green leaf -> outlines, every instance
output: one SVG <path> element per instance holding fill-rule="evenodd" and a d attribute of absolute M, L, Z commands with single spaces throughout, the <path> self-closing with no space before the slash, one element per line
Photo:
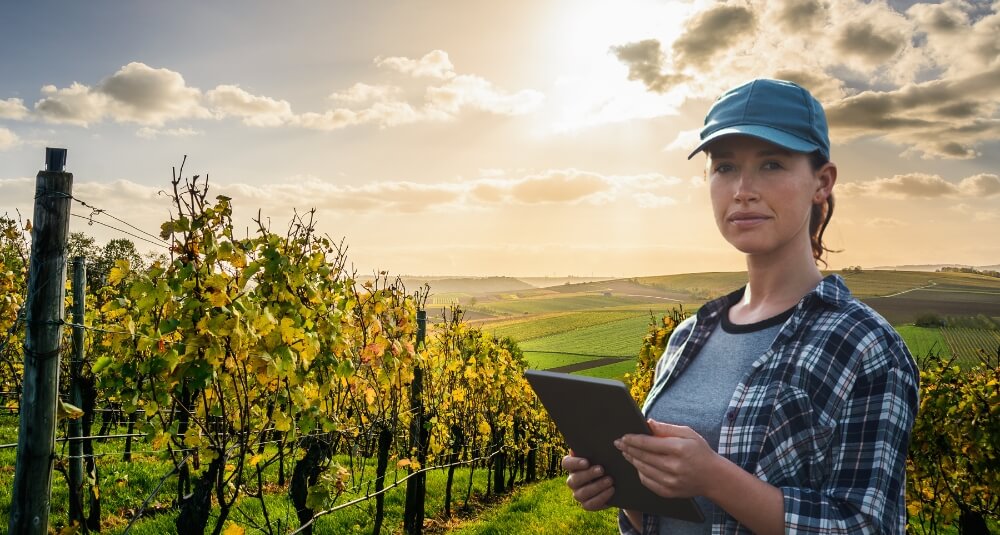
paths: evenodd
<path fill-rule="evenodd" d="M 92 366 L 92 370 L 95 374 L 99 373 L 113 362 L 112 358 L 108 356 L 102 356 L 97 359 Z"/>
<path fill-rule="evenodd" d="M 325 485 L 317 484 L 308 488 L 306 502 L 305 504 L 308 509 L 322 509 L 330 499 L 330 491 Z"/>

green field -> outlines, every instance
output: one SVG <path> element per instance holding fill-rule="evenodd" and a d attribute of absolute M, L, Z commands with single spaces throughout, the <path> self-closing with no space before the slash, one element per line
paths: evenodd
<path fill-rule="evenodd" d="M 532 352 L 526 352 L 525 357 L 528 364 L 528 368 L 543 370 L 597 360 L 598 357 L 585 356 L 576 354 L 566 353 Z"/>
<path fill-rule="evenodd" d="M 950 348 L 942 334 L 940 328 L 935 328 L 921 327 L 910 325 L 896 326 L 897 332 L 901 335 L 911 354 L 915 356 L 925 356 L 932 352 L 941 356 L 949 356 L 951 352 Z"/>
<path fill-rule="evenodd" d="M 585 294 L 558 294 L 554 295 L 548 294 L 539 297 L 498 300 L 475 305 L 469 309 L 482 312 L 495 316 L 510 316 L 601 309 L 649 303 L 649 306 L 662 306 L 662 301 L 644 298 L 587 293 Z"/>
<path fill-rule="evenodd" d="M 914 356 L 924 356 L 932 350 L 943 356 L 958 354 L 964 366 L 974 363 L 976 349 L 989 349 L 995 335 L 1000 336 L 998 317 L 990 314 L 991 307 L 1000 307 L 1000 279 L 957 273 L 869 271 L 860 273 L 842 274 L 856 296 L 894 296 L 890 297 L 866 297 L 888 318 L 899 317 L 896 327 Z M 651 309 L 657 317 L 674 305 L 664 301 L 655 304 L 631 304 L 594 310 L 585 308 L 597 303 L 610 304 L 615 298 L 601 295 L 573 293 L 568 288 L 557 288 L 562 294 L 551 294 L 518 301 L 503 302 L 508 313 L 518 306 L 523 314 L 507 319 L 484 324 L 483 329 L 518 340 L 532 367 L 543 369 L 585 363 L 598 356 L 635 357 L 647 330 Z M 676 275 L 630 279 L 617 282 L 622 289 L 644 284 L 662 291 L 721 295 L 745 283 L 745 272 Z M 939 314 L 946 329 L 918 327 L 906 322 L 915 310 Z M 616 363 L 574 372 L 603 377 L 619 377 L 631 369 L 631 364 Z M 591 290 L 614 286 L 615 281 L 577 285 Z M 528 311 L 561 309 L 557 312 L 532 313 Z M 691 313 L 696 306 L 688 305 L 684 308 Z"/>
<path fill-rule="evenodd" d="M 636 364 L 635 360 L 627 360 L 619 363 L 611 364 L 583 370 L 575 373 L 580 375 L 620 380 L 624 380 L 624 374 L 635 372 Z"/>
<path fill-rule="evenodd" d="M 642 340 L 647 331 L 651 319 L 647 316 L 637 316 L 607 323 L 569 330 L 568 331 L 529 340 L 518 345 L 525 351 L 534 351 L 565 352 L 591 356 L 618 357 L 635 357 L 642 345 Z"/>
<path fill-rule="evenodd" d="M 972 367 L 980 362 L 979 352 L 984 352 L 990 356 L 996 356 L 1000 348 L 1000 330 L 992 329 L 956 328 L 948 327 L 940 330 L 957 362 L 964 367 Z"/>
<path fill-rule="evenodd" d="M 498 336 L 507 336 L 519 342 L 524 342 L 535 339 L 575 330 L 614 322 L 630 318 L 643 317 L 648 321 L 650 317 L 649 312 L 633 310 L 600 310 L 596 311 L 566 312 L 534 317 L 527 319 L 522 318 L 487 324 L 482 329 Z"/>

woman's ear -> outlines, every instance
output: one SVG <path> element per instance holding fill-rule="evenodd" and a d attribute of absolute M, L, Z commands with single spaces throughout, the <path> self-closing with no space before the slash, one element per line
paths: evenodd
<path fill-rule="evenodd" d="M 817 187 L 812 201 L 817 204 L 823 203 L 832 194 L 832 190 L 837 180 L 837 166 L 832 162 L 828 162 L 815 173 L 818 180 Z"/>

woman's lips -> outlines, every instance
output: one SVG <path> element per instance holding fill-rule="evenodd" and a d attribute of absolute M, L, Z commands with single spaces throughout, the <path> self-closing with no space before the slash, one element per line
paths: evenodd
<path fill-rule="evenodd" d="M 754 227 L 759 225 L 771 218 L 762 214 L 750 213 L 738 213 L 732 215 L 728 218 L 728 222 L 741 229 Z"/>

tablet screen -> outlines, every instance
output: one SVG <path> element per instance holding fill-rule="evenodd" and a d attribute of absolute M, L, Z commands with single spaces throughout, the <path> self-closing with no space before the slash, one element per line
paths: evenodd
<path fill-rule="evenodd" d="M 535 370 L 526 370 L 525 376 L 576 456 L 585 458 L 595 465 L 602 465 L 615 482 L 615 493 L 608 503 L 614 506 L 696 522 L 705 521 L 701 511 L 692 498 L 663 498 L 642 485 L 636 470 L 612 443 L 625 434 L 650 434 L 645 418 L 621 381 Z"/>

